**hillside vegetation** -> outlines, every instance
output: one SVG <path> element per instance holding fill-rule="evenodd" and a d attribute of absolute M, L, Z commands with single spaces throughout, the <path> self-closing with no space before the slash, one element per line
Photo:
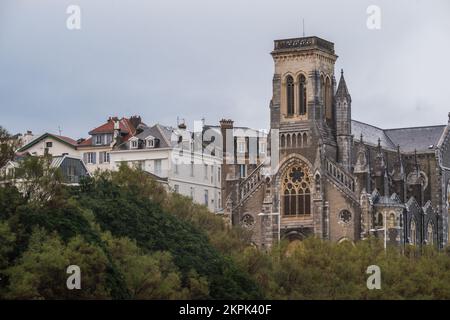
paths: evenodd
<path fill-rule="evenodd" d="M 30 157 L 23 162 L 17 174 L 28 177 L 20 192 L 12 185 L 0 186 L 0 299 L 277 299 L 450 299 L 450 255 L 448 249 L 438 253 L 429 247 L 420 251 L 407 247 L 403 255 L 394 247 L 386 251 L 377 240 L 337 244 L 312 238 L 299 243 L 281 243 L 268 252 L 259 250 L 249 245 L 250 233 L 237 227 L 227 228 L 222 218 L 211 213 L 203 206 L 195 204 L 189 199 L 174 193 L 170 193 L 140 170 L 123 166 L 116 172 L 104 172 L 83 180 L 78 188 L 61 185 L 59 173 L 45 166 L 45 159 Z M 66 283 L 68 276 L 66 270 L 69 265 L 78 265 L 82 271 L 81 290 L 67 290 Z M 381 290 L 369 290 L 366 285 L 368 265 L 378 265 L 381 269 Z"/>

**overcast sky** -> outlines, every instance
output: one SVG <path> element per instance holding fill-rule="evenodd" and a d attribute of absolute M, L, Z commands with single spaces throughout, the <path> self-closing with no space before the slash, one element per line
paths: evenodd
<path fill-rule="evenodd" d="M 368 1 L 227 0 L 0 0 L 0 124 L 13 133 L 26 131 L 58 133 L 59 125 L 63 134 L 76 138 L 87 136 L 87 132 L 103 122 L 111 115 L 124 116 L 141 115 L 147 124 L 159 123 L 176 126 L 177 117 L 185 118 L 191 128 L 194 120 L 204 117 L 210 125 L 222 118 L 233 118 L 238 125 L 267 129 L 269 121 L 269 103 L 272 92 L 273 61 L 270 55 L 274 40 L 302 36 L 302 18 L 305 18 L 305 35 L 315 35 L 334 42 L 337 56 L 336 76 L 343 67 L 352 99 L 352 118 L 385 128 L 439 124 L 446 123 L 450 105 L 450 0 Z M 81 7 L 81 30 L 68 30 L 66 9 L 71 3 Z M 368 5 L 377 4 L 381 10 L 381 30 L 369 30 L 366 25 Z"/>

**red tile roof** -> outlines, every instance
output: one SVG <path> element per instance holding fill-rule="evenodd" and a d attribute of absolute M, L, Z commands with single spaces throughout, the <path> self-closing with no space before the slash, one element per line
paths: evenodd
<path fill-rule="evenodd" d="M 123 118 L 119 120 L 117 117 L 110 117 L 107 121 L 107 122 L 100 126 L 94 129 L 89 132 L 90 135 L 104 133 L 113 133 L 114 129 L 114 125 L 115 121 L 119 121 L 119 127 L 122 132 L 129 133 L 134 132 L 134 129 L 128 118 Z"/>
<path fill-rule="evenodd" d="M 106 133 L 114 133 L 114 123 L 119 120 L 119 127 L 122 135 L 121 140 L 123 142 L 127 141 L 136 133 L 136 129 L 131 122 L 129 118 L 124 117 L 120 119 L 117 117 L 110 117 L 107 122 L 96 128 L 95 128 L 89 132 L 89 135 L 92 135 Z M 92 137 L 91 137 L 77 144 L 79 147 L 92 146 Z"/>
<path fill-rule="evenodd" d="M 63 140 L 68 143 L 74 146 L 77 146 L 78 145 L 77 141 L 76 141 L 73 139 L 69 137 L 57 135 L 54 135 L 54 136 L 59 138 L 59 139 Z"/>

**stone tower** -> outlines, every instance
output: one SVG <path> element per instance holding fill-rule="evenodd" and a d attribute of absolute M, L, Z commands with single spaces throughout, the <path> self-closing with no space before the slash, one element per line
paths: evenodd
<path fill-rule="evenodd" d="M 317 142 L 325 143 L 325 151 L 335 159 L 337 155 L 337 144 L 334 136 L 335 128 L 335 111 L 333 105 L 333 93 L 335 85 L 334 68 L 337 57 L 334 51 L 334 44 L 317 37 L 305 37 L 296 39 L 276 40 L 272 56 L 274 61 L 275 69 L 273 80 L 273 97 L 270 105 L 271 123 L 271 129 L 279 129 L 280 153 L 279 160 L 291 153 L 300 153 L 314 163 L 316 151 L 308 147 L 313 145 L 317 146 Z"/>

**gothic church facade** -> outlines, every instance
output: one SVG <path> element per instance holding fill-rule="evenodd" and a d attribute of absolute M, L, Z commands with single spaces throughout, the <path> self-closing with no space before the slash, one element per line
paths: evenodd
<path fill-rule="evenodd" d="M 341 70 L 338 83 L 335 77 L 335 62 L 337 58 L 333 43 L 317 37 L 305 37 L 293 39 L 276 40 L 271 54 L 274 60 L 273 95 L 270 104 L 270 133 L 268 150 L 272 163 L 262 162 L 248 166 L 248 173 L 245 178 L 236 177 L 237 164 L 223 164 L 223 205 L 233 224 L 240 224 L 252 230 L 253 242 L 260 247 L 269 247 L 281 239 L 298 240 L 313 236 L 338 242 L 363 240 L 372 235 L 381 238 L 391 245 L 431 245 L 441 248 L 448 243 L 448 198 L 450 175 L 450 150 L 449 125 L 393 129 L 386 130 L 351 119 L 352 99 Z M 223 121 L 220 125 L 230 127 L 230 121 Z"/>

